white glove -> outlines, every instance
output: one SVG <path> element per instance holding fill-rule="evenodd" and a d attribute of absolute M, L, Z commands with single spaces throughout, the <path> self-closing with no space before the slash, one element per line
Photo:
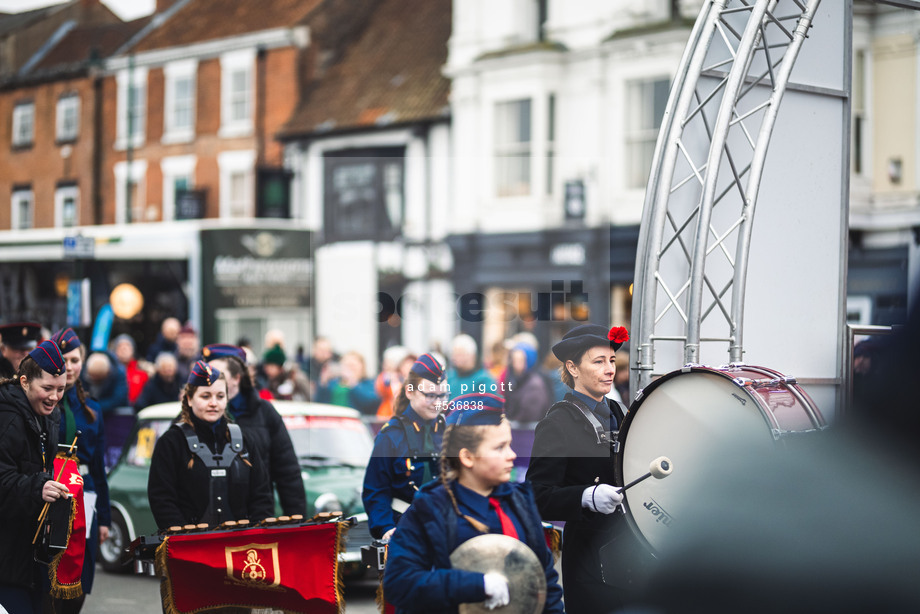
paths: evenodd
<path fill-rule="evenodd" d="M 484 574 L 484 587 L 487 597 L 483 604 L 486 609 L 491 610 L 507 605 L 510 601 L 509 587 L 506 578 L 502 575 L 496 572 L 492 572 Z"/>
<path fill-rule="evenodd" d="M 613 513 L 623 500 L 623 496 L 620 489 L 611 485 L 605 484 L 600 484 L 588 488 L 583 492 L 582 499 L 582 507 L 604 514 L 608 514 Z"/>
<path fill-rule="evenodd" d="M 384 533 L 380 540 L 381 542 L 385 544 L 389 543 L 393 534 L 395 533 L 396 527 L 395 527 L 385 532 L 387 533 Z"/>

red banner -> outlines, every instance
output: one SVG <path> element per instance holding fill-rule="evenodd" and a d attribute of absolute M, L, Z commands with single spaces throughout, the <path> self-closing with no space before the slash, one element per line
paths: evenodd
<path fill-rule="evenodd" d="M 86 544 L 86 526 L 83 493 L 83 482 L 75 456 L 69 456 L 62 453 L 54 458 L 54 475 L 58 481 L 66 485 L 71 494 L 71 510 L 66 549 L 53 557 L 49 570 L 49 576 L 51 583 L 51 595 L 56 598 L 71 599 L 82 596 L 81 578 Z"/>
<path fill-rule="evenodd" d="M 220 531 L 171 535 L 157 548 L 157 573 L 165 578 L 162 589 L 164 610 L 172 614 L 183 614 L 216 607 L 271 608 L 285 611 L 336 614 L 343 610 L 338 564 L 338 555 L 347 523 L 334 522 L 312 525 Z"/>

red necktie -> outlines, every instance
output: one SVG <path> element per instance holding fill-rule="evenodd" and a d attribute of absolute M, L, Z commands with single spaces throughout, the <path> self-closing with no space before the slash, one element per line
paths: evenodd
<path fill-rule="evenodd" d="M 495 497 L 490 497 L 489 500 L 490 505 L 496 510 L 501 526 L 502 534 L 518 539 L 518 534 L 511 519 L 504 511 L 501 506 L 499 499 Z"/>

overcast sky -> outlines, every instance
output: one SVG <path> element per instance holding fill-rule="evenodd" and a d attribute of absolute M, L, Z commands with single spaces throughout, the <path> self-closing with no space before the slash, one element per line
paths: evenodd
<path fill-rule="evenodd" d="M 155 0 L 101 0 L 124 20 L 129 20 L 149 14 L 154 10 Z M 14 13 L 50 5 L 63 3 L 59 0 L 0 0 L 0 12 Z"/>

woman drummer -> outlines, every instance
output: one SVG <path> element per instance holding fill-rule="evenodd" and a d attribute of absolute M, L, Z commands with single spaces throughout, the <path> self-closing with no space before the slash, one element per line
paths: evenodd
<path fill-rule="evenodd" d="M 547 594 L 543 613 L 564 613 L 561 589 L 529 484 L 509 482 L 516 454 L 511 448 L 511 428 L 503 413 L 504 398 L 490 393 L 474 393 L 457 397 L 452 402 L 441 454 L 441 479 L 424 485 L 401 520 L 390 542 L 383 584 L 387 601 L 396 606 L 398 612 L 450 613 L 458 611 L 459 604 L 482 602 L 489 610 L 509 603 L 509 586 L 504 576 L 495 572 L 485 573 L 451 568 L 450 555 L 460 544 L 474 537 L 489 533 L 510 535 L 525 543 L 537 556 L 546 578 Z"/>
<path fill-rule="evenodd" d="M 573 328 L 551 350 L 562 363 L 560 370 L 562 382 L 571 389 L 563 400 L 553 405 L 537 426 L 527 476 L 532 483 L 537 504 L 544 521 L 566 521 L 563 538 L 562 570 L 566 609 L 571 614 L 593 614 L 618 610 L 630 597 L 632 579 L 625 565 L 607 574 L 606 583 L 601 569 L 601 549 L 623 533 L 621 541 L 629 539 L 622 514 L 615 513 L 623 498 L 615 484 L 614 454 L 609 441 L 609 433 L 618 429 L 625 415 L 623 407 L 605 396 L 611 391 L 616 371 L 615 352 L 629 338 L 625 328 L 585 324 Z"/>
<path fill-rule="evenodd" d="M 36 614 L 41 611 L 42 576 L 47 577 L 47 568 L 35 562 L 32 541 L 38 526 L 37 521 L 44 505 L 70 495 L 67 486 L 52 479 L 53 461 L 58 443 L 58 431 L 50 416 L 65 392 L 66 378 L 63 358 L 56 344 L 47 339 L 33 349 L 20 363 L 15 378 L 0 380 L 0 610 L 15 614 Z"/>
<path fill-rule="evenodd" d="M 258 521 L 274 514 L 270 484 L 263 463 L 249 454 L 239 426 L 229 423 L 225 414 L 228 398 L 227 382 L 222 372 L 200 360 L 193 365 L 181 398 L 181 413 L 178 419 L 157 441 L 152 457 L 148 482 L 148 500 L 159 530 L 178 525 L 205 523 L 213 527 L 226 521 L 247 519 Z"/>
<path fill-rule="evenodd" d="M 93 400 L 86 397 L 80 378 L 86 351 L 73 329 L 67 328 L 55 333 L 51 339 L 59 347 L 65 364 L 66 376 L 66 386 L 63 398 L 59 406 L 61 410 L 59 441 L 72 442 L 76 433 L 80 433 L 77 443 L 77 452 L 83 483 L 84 493 L 96 493 L 95 511 L 86 545 L 81 581 L 83 595 L 74 599 L 55 599 L 54 608 L 58 614 L 79 612 L 82 608 L 86 594 L 90 593 L 93 585 L 96 554 L 99 542 L 107 540 L 111 523 L 109 495 L 105 466 L 105 442 L 102 416 L 98 404 Z"/>
<path fill-rule="evenodd" d="M 394 415 L 381 429 L 376 438 L 372 455 L 366 469 L 362 497 L 372 536 L 385 541 L 392 535 L 400 515 L 411 503 L 418 488 L 423 484 L 438 476 L 441 444 L 444 431 L 444 420 L 441 413 L 447 403 L 449 390 L 443 376 L 443 369 L 439 361 L 428 352 L 417 359 L 413 365 L 394 403 Z"/>

